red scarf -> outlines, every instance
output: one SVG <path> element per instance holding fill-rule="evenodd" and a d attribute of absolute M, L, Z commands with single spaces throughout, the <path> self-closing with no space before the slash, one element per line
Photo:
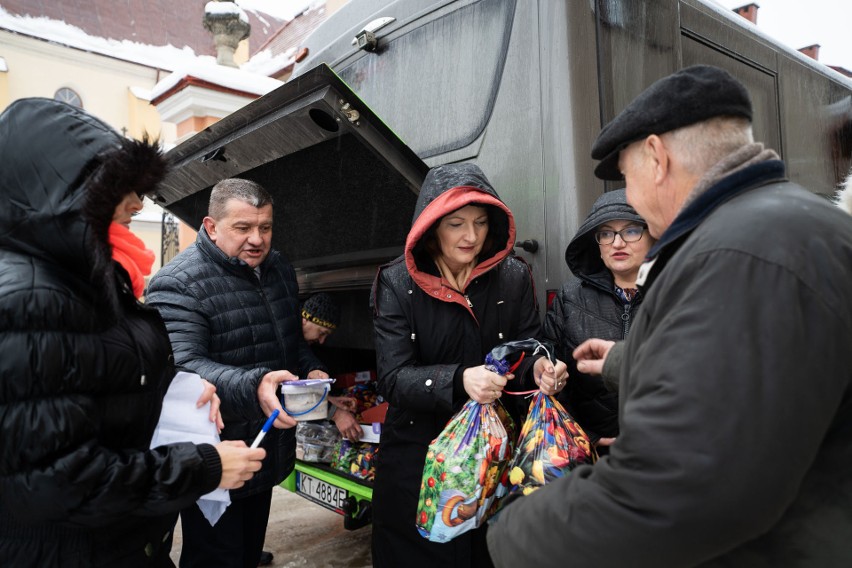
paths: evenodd
<path fill-rule="evenodd" d="M 112 221 L 109 228 L 109 243 L 112 247 L 112 256 L 129 274 L 134 295 L 139 298 L 143 295 L 145 283 L 144 277 L 150 274 L 155 258 L 154 252 L 146 248 L 143 241 L 136 236 L 126 226 Z"/>

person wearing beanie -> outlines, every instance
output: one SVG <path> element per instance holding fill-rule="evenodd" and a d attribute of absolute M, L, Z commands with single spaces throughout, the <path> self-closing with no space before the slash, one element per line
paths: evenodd
<path fill-rule="evenodd" d="M 301 308 L 303 338 L 310 344 L 323 344 L 330 334 L 336 330 L 340 322 L 340 308 L 328 293 L 317 293 L 306 300 Z"/>
<path fill-rule="evenodd" d="M 615 343 L 592 337 L 573 352 L 580 372 L 600 372 L 619 383 L 619 438 L 593 467 L 581 466 L 566 477 L 508 505 L 488 531 L 489 547 L 498 566 L 557 566 L 569 559 L 572 565 L 603 567 L 781 566 L 797 568 L 848 566 L 852 557 L 852 307 L 852 222 L 840 208 L 788 179 L 785 166 L 776 153 L 752 139 L 750 96 L 743 84 L 724 69 L 703 65 L 685 68 L 652 84 L 604 127 L 592 147 L 598 178 L 625 180 L 627 201 L 648 224 L 648 232 L 657 240 L 640 269 L 637 284 L 644 299 L 626 339 Z"/>
<path fill-rule="evenodd" d="M 310 345 L 324 344 L 327 338 L 336 330 L 340 323 L 340 307 L 328 293 L 321 292 L 311 296 L 303 303 L 301 312 L 302 318 L 302 330 L 305 341 Z M 357 402 L 352 397 L 338 396 L 329 396 L 328 400 L 330 404 L 328 419 L 334 422 L 342 436 L 354 442 L 359 441 L 363 433 L 362 429 L 356 418 Z"/>
<path fill-rule="evenodd" d="M 69 567 L 172 566 L 168 549 L 178 511 L 216 488 L 237 489 L 258 470 L 267 452 L 228 442 L 212 445 L 185 442 L 150 448 L 166 392 L 175 374 L 168 337 L 158 312 L 137 301 L 154 256 L 129 229 L 131 215 L 141 208 L 140 196 L 154 190 L 166 171 L 166 163 L 156 145 L 127 139 L 96 118 L 70 105 L 49 99 L 32 98 L 15 101 L 0 114 L 0 294 L 0 428 L 3 440 L 0 456 L 0 566 L 65 566 Z M 209 386 L 198 401 L 199 406 L 211 401 L 210 420 L 221 426 L 213 390 Z"/>
<path fill-rule="evenodd" d="M 586 374 L 577 370 L 572 355 L 573 350 L 585 340 L 593 337 L 611 340 L 620 340 L 626 337 L 643 296 L 635 286 L 639 268 L 655 241 L 648 233 L 643 219 L 627 204 L 625 189 L 606 192 L 597 200 L 565 251 L 565 260 L 573 275 L 561 288 L 545 317 L 543 338 L 556 346 L 556 357 L 569 363 L 569 379 L 565 388 L 559 395 L 559 400 L 598 447 L 599 454 L 603 454 L 618 435 L 618 393 L 606 387 L 599 376 Z"/>

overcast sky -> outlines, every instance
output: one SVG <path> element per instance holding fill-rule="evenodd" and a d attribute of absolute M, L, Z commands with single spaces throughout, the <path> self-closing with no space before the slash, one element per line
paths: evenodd
<path fill-rule="evenodd" d="M 759 4 L 757 27 L 765 33 L 794 49 L 798 49 L 814 44 L 820 44 L 819 61 L 823 64 L 841 66 L 852 71 L 852 0 L 758 0 L 754 3 Z M 748 0 L 716 0 L 722 6 L 731 9 L 750 4 Z"/>

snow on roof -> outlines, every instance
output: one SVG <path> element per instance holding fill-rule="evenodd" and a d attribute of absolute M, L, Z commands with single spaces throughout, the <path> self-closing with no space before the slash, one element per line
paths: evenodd
<path fill-rule="evenodd" d="M 154 100 L 174 87 L 187 77 L 192 77 L 227 88 L 261 96 L 282 85 L 281 81 L 247 70 L 219 65 L 215 63 L 215 58 L 209 57 L 199 57 L 192 63 L 179 68 L 155 85 L 150 94 L 151 100 Z"/>
<path fill-rule="evenodd" d="M 131 92 L 137 99 L 149 101 L 151 100 L 151 90 L 143 88 L 136 86 L 131 86 L 130 89 Z"/>
<path fill-rule="evenodd" d="M 196 59 L 196 54 L 189 46 L 180 49 L 171 45 L 155 46 L 124 40 L 120 41 L 89 35 L 78 27 L 72 26 L 64 22 L 43 17 L 17 16 L 11 14 L 0 6 L 0 28 L 63 45 L 160 69 L 173 70 Z"/>
<path fill-rule="evenodd" d="M 205 4 L 205 13 L 213 15 L 238 15 L 240 20 L 246 23 L 250 22 L 247 15 L 234 1 L 219 1 L 211 0 Z"/>
<path fill-rule="evenodd" d="M 293 20 L 297 16 L 305 11 L 325 4 L 325 0 L 236 0 L 236 2 L 242 9 L 251 11 L 258 15 L 257 12 L 262 12 L 277 18 L 287 21 Z"/>
<path fill-rule="evenodd" d="M 268 77 L 295 63 L 295 58 L 296 48 L 293 47 L 282 53 L 273 56 L 271 49 L 266 49 L 256 54 L 247 62 L 241 66 L 242 70 L 247 71 Z"/>

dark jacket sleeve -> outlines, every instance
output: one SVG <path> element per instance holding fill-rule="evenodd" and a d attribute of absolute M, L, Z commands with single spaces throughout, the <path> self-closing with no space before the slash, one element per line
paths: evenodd
<path fill-rule="evenodd" d="M 150 450 L 109 448 L 99 444 L 98 438 L 103 426 L 94 396 L 74 389 L 76 381 L 92 382 L 92 377 L 103 376 L 102 358 L 98 354 L 104 343 L 94 334 L 61 334 L 35 332 L 4 332 L 2 375 L 14 378 L 14 382 L 0 381 L 6 385 L 18 385 L 0 395 L 0 430 L 4 433 L 3 448 L 0 454 L 0 493 L 4 506 L 23 522 L 50 521 L 82 526 L 103 526 L 125 515 L 159 515 L 179 510 L 218 486 L 221 475 L 221 462 L 213 446 L 179 443 Z M 51 352 L 57 354 L 42 366 L 35 381 L 30 363 Z"/>
<path fill-rule="evenodd" d="M 576 566 L 692 566 L 759 537 L 775 525 L 796 497 L 848 389 L 848 379 L 838 377 L 837 369 L 847 368 L 848 315 L 829 306 L 837 297 L 821 293 L 783 267 L 730 250 L 692 257 L 675 275 L 655 283 L 653 303 L 649 294 L 628 340 L 621 396 L 621 434 L 610 455 L 510 504 L 488 530 L 489 549 L 498 567 L 554 565 L 555 559 L 569 558 Z M 813 356 L 814 345 L 820 346 L 820 357 Z M 771 300 L 758 298 L 771 289 Z"/>
<path fill-rule="evenodd" d="M 609 391 L 618 392 L 619 388 L 619 383 L 621 368 L 624 358 L 624 341 L 616 341 L 608 353 L 604 363 L 601 376 L 604 384 Z"/>
<path fill-rule="evenodd" d="M 546 313 L 543 326 L 542 335 L 543 339 L 553 344 L 556 352 L 555 356 L 570 366 L 573 359 L 565 330 L 566 314 L 564 308 L 565 301 L 564 297 L 566 293 L 565 287 L 563 287 L 555 299 Z"/>
<path fill-rule="evenodd" d="M 453 403 L 453 379 L 459 364 L 449 364 L 419 365 L 415 345 L 412 338 L 413 328 L 411 321 L 411 295 L 402 293 L 394 287 L 386 269 L 378 274 L 374 299 L 374 324 L 377 359 L 378 391 L 392 406 L 406 408 L 422 412 L 451 412 Z"/>
<path fill-rule="evenodd" d="M 197 374 L 215 385 L 223 405 L 232 413 L 247 419 L 256 419 L 260 413 L 257 396 L 257 389 L 263 376 L 273 370 L 265 367 L 245 368 L 219 363 L 210 358 L 208 348 L 210 340 L 210 323 L 203 302 L 193 294 L 192 290 L 174 276 L 167 274 L 160 274 L 151 281 L 145 303 L 157 308 L 167 327 L 177 366 Z"/>

